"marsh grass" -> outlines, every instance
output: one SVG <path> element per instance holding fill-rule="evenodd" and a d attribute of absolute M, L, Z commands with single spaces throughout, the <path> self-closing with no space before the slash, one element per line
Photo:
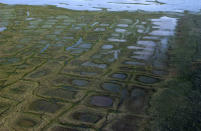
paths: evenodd
<path fill-rule="evenodd" d="M 176 32 L 176 36 L 170 41 L 171 45 L 169 51 L 169 56 L 170 60 L 169 64 L 171 69 L 170 71 L 169 78 L 165 81 L 161 83 L 160 87 L 157 92 L 152 98 L 150 111 L 153 116 L 153 120 L 151 123 L 152 127 L 146 130 L 161 131 L 201 131 L 201 110 L 200 112 L 201 106 L 201 69 L 200 64 L 201 56 L 201 37 L 200 39 L 201 31 L 201 16 L 199 15 L 187 14 L 181 18 L 178 25 Z"/>

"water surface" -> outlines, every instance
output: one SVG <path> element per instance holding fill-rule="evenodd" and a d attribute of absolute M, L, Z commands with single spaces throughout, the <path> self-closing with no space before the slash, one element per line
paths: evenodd
<path fill-rule="evenodd" d="M 100 0 L 51 0 L 42 0 L 44 1 L 38 0 L 0 0 L 0 3 L 10 4 L 14 4 L 33 5 L 56 5 L 54 6 L 75 10 L 86 10 L 95 11 L 99 10 L 106 9 L 110 11 L 134 11 L 138 10 L 151 11 L 166 11 L 183 12 L 184 10 L 193 11 L 199 11 L 201 8 L 201 0 Z"/>

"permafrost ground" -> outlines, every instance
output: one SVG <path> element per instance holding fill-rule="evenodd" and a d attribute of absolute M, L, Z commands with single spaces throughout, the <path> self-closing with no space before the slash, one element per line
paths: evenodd
<path fill-rule="evenodd" d="M 150 96 L 154 93 L 154 90 L 159 82 L 164 80 L 168 70 L 167 65 L 167 57 L 166 53 L 168 40 L 174 33 L 177 21 L 177 15 L 160 13 L 151 13 L 137 12 L 133 13 L 123 12 L 102 12 L 73 11 L 51 7 L 23 6 L 16 6 L 0 5 L 0 107 L 0 130 L 13 131 L 11 130 L 22 131 L 34 130 L 67 131 L 100 130 L 109 131 L 113 130 L 118 131 L 129 131 L 142 129 L 144 124 L 150 117 L 146 114 L 146 110 Z"/>

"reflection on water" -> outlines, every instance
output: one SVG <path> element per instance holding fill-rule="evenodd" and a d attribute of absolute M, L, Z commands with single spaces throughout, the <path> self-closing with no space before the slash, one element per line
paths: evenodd
<path fill-rule="evenodd" d="M 5 27 L 0 27 L 0 32 L 2 32 L 8 28 Z"/>
<path fill-rule="evenodd" d="M 12 4 L 16 4 L 35 5 L 54 5 L 58 7 L 66 8 L 76 10 L 85 10 L 96 11 L 100 10 L 105 9 L 112 11 L 134 11 L 138 10 L 153 11 L 182 11 L 186 10 L 193 11 L 199 11 L 201 8 L 201 0 L 100 0 L 69 0 L 42 0 L 44 1 L 38 0 L 0 0 L 0 3 Z"/>

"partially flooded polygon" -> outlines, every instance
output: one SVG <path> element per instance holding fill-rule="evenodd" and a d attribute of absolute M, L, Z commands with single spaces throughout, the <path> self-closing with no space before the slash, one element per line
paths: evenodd
<path fill-rule="evenodd" d="M 29 109 L 36 112 L 42 112 L 51 113 L 55 113 L 60 109 L 61 109 L 63 105 L 53 101 L 44 100 L 42 99 L 38 99 L 40 100 L 36 100 L 31 103 L 30 104 Z"/>
<path fill-rule="evenodd" d="M 113 104 L 113 99 L 107 96 L 92 96 L 90 101 L 90 105 L 91 104 L 98 107 L 111 107 Z"/>
<path fill-rule="evenodd" d="M 106 116 L 106 112 L 101 110 L 102 109 L 96 109 L 86 106 L 82 105 L 78 105 L 80 106 L 77 106 L 72 110 L 66 113 L 59 118 L 59 122 L 63 124 L 72 123 L 76 123 L 77 126 L 81 125 L 88 127 L 86 126 L 91 127 L 89 126 L 96 127 L 101 127 L 101 124 L 105 121 L 104 118 L 105 114 Z"/>

